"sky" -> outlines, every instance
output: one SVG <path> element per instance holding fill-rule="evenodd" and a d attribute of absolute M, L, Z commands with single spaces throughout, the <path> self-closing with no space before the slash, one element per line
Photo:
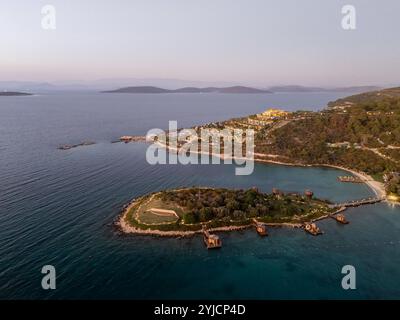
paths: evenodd
<path fill-rule="evenodd" d="M 400 37 L 399 0 L 301 0 L 81 0 L 0 0 L 0 81 L 90 81 L 113 78 L 157 78 L 231 82 L 262 87 L 284 84 L 293 84 L 323 86 L 379 85 L 400 84 Z M 342 28 L 342 6 L 352 4 L 356 10 L 356 30 L 346 30 Z M 43 5 L 53 5 L 56 10 L 56 30 L 42 29 L 42 10 Z"/>

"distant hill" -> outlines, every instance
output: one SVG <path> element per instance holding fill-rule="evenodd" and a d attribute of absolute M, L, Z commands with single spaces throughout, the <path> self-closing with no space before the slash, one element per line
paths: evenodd
<path fill-rule="evenodd" d="M 8 91 L 2 91 L 4 92 L 0 92 L 0 96 L 28 96 L 33 94 L 30 93 L 18 92 Z"/>
<path fill-rule="evenodd" d="M 378 103 L 384 101 L 388 99 L 394 99 L 399 100 L 400 96 L 400 86 L 395 88 L 390 88 L 386 89 L 367 92 L 362 93 L 343 98 L 337 100 L 329 103 L 328 106 L 332 108 L 338 105 L 342 105 L 348 103 L 357 104 L 374 103 Z"/>
<path fill-rule="evenodd" d="M 150 93 L 154 94 L 159 93 L 222 93 L 237 94 L 272 93 L 271 91 L 267 90 L 258 89 L 249 87 L 239 86 L 224 87 L 220 88 L 214 87 L 199 88 L 195 87 L 187 87 L 171 90 L 150 86 L 135 86 L 133 87 L 126 87 L 114 90 L 106 91 L 101 91 L 104 93 Z"/>
<path fill-rule="evenodd" d="M 152 93 L 169 93 L 172 91 L 170 90 L 164 89 L 156 87 L 150 86 L 138 86 L 136 87 L 126 87 L 114 90 L 108 91 L 101 91 L 104 93 L 145 93 L 149 94 Z"/>
<path fill-rule="evenodd" d="M 265 90 L 248 87 L 240 86 L 234 86 L 232 87 L 220 88 L 218 92 L 221 93 L 273 93 L 273 92 L 269 90 Z"/>
<path fill-rule="evenodd" d="M 285 86 L 277 86 L 271 87 L 268 89 L 274 92 L 320 92 L 325 91 L 325 89 L 320 87 L 308 87 L 296 85 L 289 85 Z"/>
<path fill-rule="evenodd" d="M 375 86 L 363 86 L 341 87 L 332 88 L 316 87 L 311 87 L 296 85 L 288 85 L 286 86 L 278 86 L 270 87 L 269 90 L 279 93 L 280 92 L 300 92 L 298 93 L 305 92 L 348 92 L 352 93 L 359 92 L 364 92 L 378 90 L 382 88 Z"/>
<path fill-rule="evenodd" d="M 115 90 L 103 91 L 101 92 L 108 93 L 182 93 L 214 93 L 237 94 L 256 94 L 275 93 L 299 93 L 322 92 L 336 92 L 355 93 L 379 90 L 379 87 L 371 86 L 364 86 L 342 87 L 333 88 L 315 87 L 311 87 L 296 85 L 288 85 L 284 86 L 275 86 L 268 89 L 259 89 L 251 87 L 241 86 L 217 87 L 206 87 L 202 88 L 198 87 L 185 87 L 177 89 L 168 89 L 152 86 L 133 86 L 120 88 Z"/>
<path fill-rule="evenodd" d="M 331 89 L 331 91 L 338 92 L 360 92 L 360 93 L 364 92 L 380 90 L 382 89 L 382 87 L 374 86 L 354 86 L 350 87 L 340 87 Z"/>

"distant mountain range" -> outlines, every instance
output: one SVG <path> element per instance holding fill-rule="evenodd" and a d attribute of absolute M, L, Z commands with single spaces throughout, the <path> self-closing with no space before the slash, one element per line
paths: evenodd
<path fill-rule="evenodd" d="M 128 78 L 124 79 L 107 79 L 91 81 L 60 82 L 60 81 L 52 83 L 44 82 L 22 81 L 0 81 L 0 91 L 31 92 L 40 93 L 53 92 L 76 91 L 88 92 L 93 91 L 136 93 L 274 93 L 289 93 L 332 92 L 359 93 L 378 90 L 383 88 L 375 86 L 324 87 L 320 87 L 295 85 L 284 85 L 268 87 L 256 87 L 242 86 L 235 83 L 222 82 L 188 81 L 176 79 L 145 79 Z M 110 88 L 120 88 L 115 90 L 110 90 Z M 394 84 L 391 87 L 399 86 Z"/>
<path fill-rule="evenodd" d="M 242 86 L 235 86 L 219 88 L 215 87 L 198 88 L 194 87 L 186 87 L 173 90 L 165 89 L 157 87 L 149 86 L 137 86 L 133 87 L 126 87 L 114 90 L 108 91 L 102 91 L 105 93 L 153 93 L 151 94 L 160 93 L 226 93 L 237 94 L 244 93 L 249 94 L 272 93 L 271 91 Z"/>
<path fill-rule="evenodd" d="M 333 88 L 311 87 L 292 85 L 288 86 L 279 86 L 271 87 L 268 89 L 260 89 L 249 87 L 241 86 L 221 87 L 223 88 L 213 87 L 198 88 L 196 87 L 186 87 L 172 90 L 153 86 L 135 86 L 125 87 L 114 90 L 102 91 L 104 93 L 126 93 L 141 94 L 145 93 L 149 94 L 168 93 L 221 93 L 244 94 L 250 94 L 257 93 L 255 94 L 278 93 L 296 93 L 327 92 L 359 93 L 378 90 L 382 88 L 374 86 L 364 86 L 342 87 Z"/>

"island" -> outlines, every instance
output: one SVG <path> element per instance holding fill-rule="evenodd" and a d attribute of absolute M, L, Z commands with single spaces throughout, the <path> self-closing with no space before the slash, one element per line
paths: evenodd
<path fill-rule="evenodd" d="M 0 90 L 0 97 L 3 96 L 29 96 L 34 94 L 22 92 L 7 91 L 3 91 L 1 92 Z"/>
<path fill-rule="evenodd" d="M 237 94 L 258 94 L 273 93 L 269 90 L 267 90 L 241 86 L 235 86 L 219 88 L 215 87 L 198 88 L 194 87 L 188 87 L 172 90 L 151 86 L 135 86 L 133 87 L 126 87 L 114 90 L 106 91 L 102 91 L 102 93 L 121 93 L 144 94 L 149 94 L 172 93 L 214 93 Z"/>
<path fill-rule="evenodd" d="M 332 216 L 344 210 L 342 206 L 337 206 L 326 201 L 315 198 L 310 190 L 306 190 L 304 194 L 294 193 L 285 193 L 275 188 L 271 194 L 261 192 L 256 187 L 246 190 L 234 190 L 222 188 L 195 187 L 170 190 L 166 190 L 145 195 L 133 200 L 124 207 L 117 223 L 124 233 L 129 233 L 165 236 L 188 236 L 204 232 L 205 228 L 209 232 L 238 230 L 255 226 L 287 226 L 295 228 L 302 228 L 314 221 Z"/>

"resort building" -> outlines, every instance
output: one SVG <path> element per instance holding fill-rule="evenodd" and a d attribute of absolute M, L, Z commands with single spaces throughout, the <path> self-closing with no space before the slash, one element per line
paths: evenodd
<path fill-rule="evenodd" d="M 354 103 L 346 101 L 347 102 L 345 102 L 341 104 L 335 105 L 330 107 L 330 109 L 338 111 L 348 112 L 347 111 L 346 109 L 354 105 Z"/>
<path fill-rule="evenodd" d="M 264 113 L 257 114 L 257 118 L 260 120 L 264 121 L 280 119 L 285 118 L 291 113 L 289 112 L 278 109 L 272 109 L 272 108 L 262 112 Z"/>

